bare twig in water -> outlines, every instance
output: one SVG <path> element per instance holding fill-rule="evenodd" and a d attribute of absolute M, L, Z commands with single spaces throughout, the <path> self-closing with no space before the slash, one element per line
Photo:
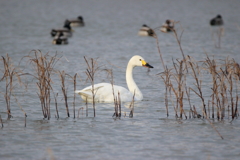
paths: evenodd
<path fill-rule="evenodd" d="M 57 114 L 56 118 L 59 119 L 59 115 L 58 111 L 57 100 L 58 93 L 56 94 L 55 95 L 53 91 L 55 103 L 56 111 Z"/>
<path fill-rule="evenodd" d="M 0 114 L 0 120 L 2 128 L 4 127 L 3 122 Z"/>
<path fill-rule="evenodd" d="M 68 74 L 68 75 L 73 81 L 74 87 L 74 91 L 76 91 L 76 79 L 78 74 L 77 73 L 73 76 L 72 76 Z M 73 101 L 73 113 L 74 117 L 73 117 L 75 120 L 75 104 L 76 98 L 76 94 L 74 94 Z"/>
<path fill-rule="evenodd" d="M 74 116 L 74 120 L 75 118 L 75 103 L 76 95 L 74 94 L 73 108 Z M 76 73 L 73 78 L 74 82 L 74 92 L 76 89 L 76 81 L 77 73 Z"/>
<path fill-rule="evenodd" d="M 67 93 L 67 89 L 65 85 L 65 81 L 66 75 L 64 71 L 60 72 L 59 70 L 59 74 L 61 82 L 61 87 L 65 102 L 66 109 L 67 115 L 67 117 L 70 117 L 69 109 L 68 104 L 67 98 L 68 100 Z"/>
<path fill-rule="evenodd" d="M 135 92 L 134 90 L 133 98 L 131 103 L 129 107 L 131 109 L 129 114 L 129 118 L 133 118 L 134 108 L 134 102 Z"/>

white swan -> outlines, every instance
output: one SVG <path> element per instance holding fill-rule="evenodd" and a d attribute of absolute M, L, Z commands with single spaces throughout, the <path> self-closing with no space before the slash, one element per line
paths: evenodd
<path fill-rule="evenodd" d="M 142 100 L 143 96 L 141 92 L 135 82 L 133 78 L 132 72 L 134 67 L 139 66 L 141 66 L 149 68 L 154 68 L 146 62 L 141 56 L 135 55 L 129 60 L 126 71 L 126 80 L 129 90 L 123 87 L 115 85 L 114 84 L 112 89 L 112 84 L 108 83 L 104 83 L 94 84 L 95 99 L 94 97 L 95 102 L 114 102 L 113 91 L 114 88 L 114 92 L 115 96 L 117 96 L 119 91 L 121 99 L 122 102 L 127 102 L 132 101 L 134 92 L 135 92 L 135 100 Z M 76 90 L 75 93 L 78 93 L 84 101 L 92 102 L 92 85 L 81 90 Z"/>

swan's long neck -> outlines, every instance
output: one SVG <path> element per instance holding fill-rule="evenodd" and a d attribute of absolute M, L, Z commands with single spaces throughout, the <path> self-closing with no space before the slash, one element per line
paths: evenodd
<path fill-rule="evenodd" d="M 140 100 L 144 99 L 143 98 L 143 96 L 141 92 L 135 82 L 133 78 L 133 73 L 132 75 L 133 68 L 136 66 L 134 66 L 129 62 L 127 66 L 126 73 L 126 82 L 129 90 L 133 95 L 135 90 L 135 99 Z"/>

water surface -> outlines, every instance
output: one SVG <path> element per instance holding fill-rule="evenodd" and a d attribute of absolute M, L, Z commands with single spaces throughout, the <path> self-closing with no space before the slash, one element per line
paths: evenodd
<path fill-rule="evenodd" d="M 29 84 L 27 92 L 20 86 L 16 86 L 14 94 L 15 94 L 21 106 L 27 114 L 27 128 L 24 127 L 24 114 L 13 97 L 11 106 L 13 118 L 7 121 L 6 108 L 4 97 L 0 98 L 0 114 L 3 120 L 4 127 L 0 129 L 0 159 L 49 159 L 53 158 L 58 159 L 188 159 L 238 159 L 240 155 L 239 142 L 240 123 L 238 119 L 229 124 L 228 118 L 221 122 L 214 121 L 215 126 L 224 138 L 223 141 L 205 119 L 176 120 L 174 116 L 174 110 L 170 107 L 170 116 L 167 118 L 164 100 L 165 87 L 162 81 L 156 74 L 163 71 L 155 41 L 152 37 L 138 37 L 137 32 L 144 23 L 153 28 L 160 26 L 167 19 L 173 19 L 180 22 L 177 28 L 179 34 L 184 30 L 181 41 L 184 53 L 200 61 L 206 57 L 205 53 L 219 60 L 227 57 L 234 58 L 236 62 L 240 62 L 239 54 L 240 48 L 240 24 L 239 13 L 240 1 L 234 0 L 227 1 L 209 0 L 198 1 L 184 0 L 179 1 L 175 0 L 168 1 L 156 0 L 123 0 L 119 1 L 113 0 L 67 0 L 38 1 L 34 0 L 9 0 L 0 2 L 1 23 L 0 30 L 0 55 L 5 56 L 7 52 L 15 65 L 19 64 L 21 58 L 28 55 L 30 51 L 40 49 L 43 53 L 58 54 L 61 59 L 55 66 L 59 71 L 63 70 L 70 75 L 79 74 L 77 85 L 79 89 L 91 84 L 85 82 L 86 76 L 85 72 L 87 68 L 83 57 L 98 58 L 98 63 L 101 68 L 97 74 L 95 82 L 110 82 L 104 69 L 113 69 L 114 80 L 115 84 L 127 87 L 125 81 L 125 68 L 129 59 L 134 55 L 142 55 L 154 68 L 149 72 L 144 68 L 135 68 L 134 77 L 144 95 L 144 100 L 135 104 L 134 117 L 129 119 L 129 109 L 124 107 L 122 119 L 113 119 L 113 104 L 96 104 L 96 115 L 95 119 L 90 105 L 88 118 L 80 112 L 80 117 L 73 119 L 73 85 L 71 80 L 67 79 L 70 113 L 70 118 L 66 118 L 67 116 L 58 74 L 53 76 L 55 93 L 59 93 L 58 100 L 60 119 L 55 118 L 56 111 L 52 99 L 51 120 L 43 120 L 36 84 L 29 76 L 26 80 Z M 86 26 L 82 28 L 74 28 L 73 37 L 69 39 L 69 44 L 65 46 L 56 46 L 51 44 L 52 39 L 49 34 L 52 28 L 61 28 L 66 18 L 74 18 L 81 14 L 85 20 Z M 164 61 L 168 66 L 172 68 L 172 59 L 182 58 L 181 52 L 174 36 L 157 32 Z M 220 13 L 224 19 L 224 35 L 222 39 L 221 48 L 215 48 L 211 35 L 213 29 L 209 25 L 209 20 Z M 32 68 L 24 59 L 19 66 L 26 72 L 33 72 Z M 206 79 L 205 83 L 204 92 L 208 95 L 210 80 Z M 86 106 L 78 96 L 76 109 Z M 5 88 L 4 82 L 0 82 L 2 93 Z M 200 106 L 200 100 L 195 100 L 196 106 Z M 189 79 L 189 86 L 193 83 L 193 79 Z M 192 99 L 199 99 L 194 95 Z"/>

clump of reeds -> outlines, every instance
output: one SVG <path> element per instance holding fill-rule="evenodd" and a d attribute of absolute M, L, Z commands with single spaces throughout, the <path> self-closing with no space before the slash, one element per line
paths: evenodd
<path fill-rule="evenodd" d="M 3 74 L 3 76 L 0 80 L 0 81 L 4 81 L 5 79 L 5 92 L 3 92 L 3 93 L 5 100 L 7 109 L 8 119 L 10 119 L 12 117 L 11 112 L 11 99 L 13 92 L 14 87 L 15 87 L 14 83 L 16 79 L 21 85 L 21 79 L 20 77 L 22 73 L 21 72 L 18 68 L 14 67 L 13 63 L 12 62 L 10 57 L 9 57 L 7 53 L 5 58 L 3 55 L 1 60 L 3 63 L 3 69 L 0 69 L 0 70 Z"/>
<path fill-rule="evenodd" d="M 189 117 L 198 118 L 203 118 L 207 119 L 212 126 L 218 133 L 221 138 L 223 138 L 215 128 L 210 120 L 210 114 L 213 120 L 216 116 L 218 120 L 223 120 L 226 115 L 226 111 L 228 111 L 228 119 L 231 115 L 231 119 L 237 118 L 239 116 L 238 107 L 238 102 L 240 70 L 240 65 L 233 60 L 226 59 L 224 65 L 218 64 L 215 59 L 211 59 L 207 56 L 206 60 L 200 61 L 196 61 L 191 57 L 184 54 L 181 44 L 181 38 L 183 33 L 183 29 L 179 37 L 177 32 L 174 27 L 169 28 L 172 32 L 178 43 L 182 56 L 182 60 L 176 60 L 176 63 L 173 59 L 173 67 L 169 69 L 169 67 L 164 65 L 164 61 L 162 57 L 160 50 L 158 38 L 155 31 L 153 36 L 156 40 L 158 50 L 160 57 L 161 62 L 163 66 L 164 71 L 159 74 L 163 81 L 165 85 L 165 104 L 168 117 L 169 115 L 169 101 L 171 101 L 174 109 L 176 118 L 183 118 L 183 114 L 186 119 Z M 202 79 L 202 73 L 207 70 L 211 75 L 212 79 L 212 92 L 211 99 L 207 99 L 202 84 L 204 79 Z M 197 106 L 192 104 L 190 95 L 193 93 L 201 100 L 201 105 Z M 186 115 L 184 107 L 184 102 L 185 98 L 188 102 L 189 106 L 189 116 Z M 193 83 L 193 87 L 186 83 L 189 76 L 195 80 L 195 83 Z M 219 34 L 219 48 L 222 34 L 222 30 Z M 198 108 L 201 108 L 202 115 L 198 113 Z M 178 23 L 173 21 L 173 24 Z"/>
<path fill-rule="evenodd" d="M 98 66 L 97 59 L 96 60 L 92 58 L 90 58 L 90 63 L 88 59 L 84 56 L 85 61 L 87 65 L 87 67 L 86 72 L 85 72 L 87 76 L 90 81 L 92 86 L 92 91 L 91 89 L 92 95 L 92 103 L 94 115 L 94 117 L 96 116 L 95 107 L 95 96 L 96 92 L 94 88 L 94 83 L 95 73 L 97 72 L 99 68 Z M 88 103 L 86 99 L 86 105 L 87 107 L 87 103 Z"/>
<path fill-rule="evenodd" d="M 37 95 L 38 95 L 41 105 L 42 109 L 42 113 L 44 117 L 50 119 L 51 115 L 50 112 L 51 92 L 53 89 L 51 84 L 53 83 L 51 77 L 51 76 L 54 72 L 54 67 L 55 65 L 58 61 L 60 59 L 56 53 L 54 56 L 50 56 L 48 53 L 44 54 L 39 50 L 33 50 L 29 55 L 24 58 L 28 58 L 30 63 L 33 67 L 35 71 L 36 72 L 32 74 L 30 73 L 28 74 L 32 76 L 35 78 L 38 89 Z M 55 97 L 55 103 L 56 101 L 56 95 Z"/>

